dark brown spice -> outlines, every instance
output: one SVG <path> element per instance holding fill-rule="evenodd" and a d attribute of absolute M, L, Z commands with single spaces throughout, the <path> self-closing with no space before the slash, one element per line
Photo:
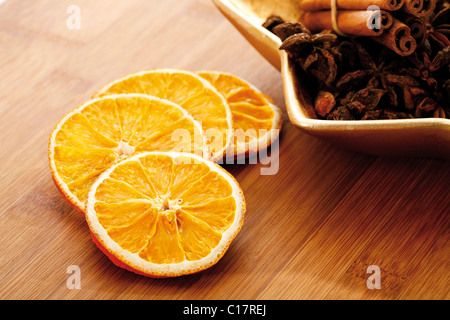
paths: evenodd
<path fill-rule="evenodd" d="M 435 45 L 439 48 L 442 49 L 450 45 L 449 37 L 450 35 L 450 7 L 447 1 L 443 1 L 442 8 L 441 9 L 426 19 L 427 31 L 427 35 L 426 40 L 433 44 L 428 43 L 428 46 Z M 444 2 L 447 2 L 446 6 Z"/>
<path fill-rule="evenodd" d="M 450 64 L 450 23 L 450 7 L 447 1 L 442 1 L 433 14 L 424 20 L 428 27 L 423 43 L 412 55 L 406 58 L 400 56 L 373 41 L 370 37 L 350 38 L 341 37 L 329 31 L 313 34 L 299 22 L 284 22 L 278 17 L 270 17 L 264 25 L 270 25 L 272 30 L 282 41 L 281 50 L 285 50 L 290 58 L 303 70 L 305 75 L 313 80 L 313 87 L 314 107 L 318 118 L 332 120 L 354 120 L 399 119 L 426 117 L 450 118 L 450 82 L 449 78 Z"/>
<path fill-rule="evenodd" d="M 297 22 L 283 22 L 273 27 L 271 31 L 277 35 L 282 41 L 284 41 L 289 37 L 295 34 L 301 34 L 303 33 L 311 35 L 310 31 L 302 24 Z"/>
<path fill-rule="evenodd" d="M 321 91 L 317 94 L 314 105 L 316 111 L 320 116 L 325 117 L 334 107 L 336 103 L 336 102 L 332 93 L 325 91 Z"/>
<path fill-rule="evenodd" d="M 281 17 L 276 15 L 272 15 L 264 22 L 262 26 L 267 29 L 273 32 L 273 28 L 282 23 L 284 23 L 284 21 Z"/>

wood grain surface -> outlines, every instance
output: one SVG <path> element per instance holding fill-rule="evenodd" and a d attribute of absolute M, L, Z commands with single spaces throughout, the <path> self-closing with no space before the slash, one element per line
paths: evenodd
<path fill-rule="evenodd" d="M 199 274 L 170 279 L 149 279 L 121 269 L 111 263 L 93 243 L 83 217 L 66 203 L 53 184 L 48 166 L 47 151 L 49 135 L 56 122 L 70 110 L 88 100 L 94 92 L 108 82 L 129 73 L 152 68 L 179 68 L 193 71 L 207 69 L 231 72 L 251 82 L 267 94 L 284 110 L 284 101 L 280 74 L 254 50 L 208 0 L 69 0 L 40 0 L 30 1 L 6 0 L 0 4 L 0 223 L 0 299 L 356 299 L 450 299 L 449 253 L 450 163 L 438 159 L 383 158 L 346 151 L 307 135 L 292 126 L 286 115 L 278 146 L 272 152 L 279 152 L 278 171 L 275 175 L 261 175 L 262 163 L 225 165 L 240 183 L 246 198 L 248 209 L 243 228 L 223 258 L 215 266 Z M 78 265 L 81 271 L 81 289 L 69 289 L 66 284 L 69 265 Z M 369 265 L 380 266 L 381 289 L 368 289 L 366 283 Z M 80 29 L 67 28 L 68 7 L 74 4 L 80 8 L 81 20 Z"/>

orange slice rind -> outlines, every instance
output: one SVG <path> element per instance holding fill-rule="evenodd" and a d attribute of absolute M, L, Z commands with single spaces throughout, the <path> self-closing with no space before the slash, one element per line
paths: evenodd
<path fill-rule="evenodd" d="M 116 265 L 139 274 L 151 277 L 171 277 L 195 273 L 210 267 L 220 260 L 242 227 L 246 207 L 243 193 L 235 179 L 220 166 L 195 154 L 172 152 L 145 152 L 127 158 L 105 170 L 93 184 L 88 196 L 86 218 L 94 241 L 98 246 Z"/>
<path fill-rule="evenodd" d="M 282 113 L 279 107 L 274 104 L 271 99 L 250 83 L 236 76 L 229 73 L 216 71 L 199 71 L 198 74 L 213 85 L 225 98 L 231 110 L 232 115 L 233 133 L 233 137 L 227 154 L 233 154 L 238 157 L 255 153 L 262 149 L 267 148 L 278 137 L 282 124 Z"/>
<path fill-rule="evenodd" d="M 213 85 L 195 73 L 187 71 L 174 69 L 154 69 L 131 74 L 116 80 L 106 85 L 95 94 L 94 97 L 106 96 L 111 94 L 130 93 L 141 93 L 154 96 L 171 101 L 179 105 L 189 112 L 195 120 L 201 123 L 205 135 L 211 152 L 211 160 L 216 161 L 221 160 L 225 155 L 228 148 L 231 143 L 232 135 L 232 118 L 231 111 L 225 99 L 216 89 Z"/>
<path fill-rule="evenodd" d="M 85 212 L 85 201 L 91 185 L 100 174 L 115 162 L 137 153 L 148 151 L 178 151 L 195 153 L 208 158 L 209 154 L 200 124 L 182 108 L 173 102 L 142 94 L 119 94 L 90 100 L 69 113 L 62 119 L 58 123 L 51 133 L 49 144 L 49 160 L 52 176 L 56 185 L 65 198 L 77 209 L 81 212 Z"/>

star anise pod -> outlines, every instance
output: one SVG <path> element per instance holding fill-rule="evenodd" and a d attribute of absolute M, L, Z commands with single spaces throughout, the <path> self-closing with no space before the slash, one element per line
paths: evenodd
<path fill-rule="evenodd" d="M 367 87 L 372 88 L 376 88 L 383 83 L 384 76 L 393 68 L 395 63 L 388 63 L 384 56 L 381 54 L 378 63 L 373 59 L 364 46 L 357 42 L 354 43 L 360 66 L 360 67 L 343 75 L 336 83 L 336 87 L 341 90 L 346 90 L 357 87 L 358 88 Z"/>
<path fill-rule="evenodd" d="M 438 86 L 438 82 L 436 79 L 435 75 L 439 72 L 441 68 L 447 67 L 446 74 L 448 78 L 448 69 L 450 61 L 450 45 L 439 51 L 431 61 L 429 54 L 425 51 L 416 52 L 408 58 L 414 67 L 411 68 L 402 69 L 414 77 L 423 81 L 433 90 L 433 93 L 436 93 Z"/>
<path fill-rule="evenodd" d="M 442 6 L 442 9 L 435 14 L 429 17 L 426 22 L 427 28 L 427 46 L 431 46 L 436 45 L 438 49 L 441 49 L 450 46 L 450 8 L 447 4 L 447 6 Z"/>
<path fill-rule="evenodd" d="M 354 42 L 360 66 L 357 70 L 351 71 L 343 75 L 336 83 L 336 88 L 342 91 L 358 88 L 360 89 L 365 88 L 371 89 L 372 88 L 382 88 L 389 92 L 392 104 L 397 104 L 397 96 L 386 80 L 386 76 L 389 74 L 390 70 L 394 68 L 396 64 L 396 62 L 389 63 L 384 55 L 380 55 L 377 63 L 368 52 L 364 46 L 357 42 Z"/>
<path fill-rule="evenodd" d="M 276 15 L 271 15 L 262 25 L 263 27 L 273 32 L 273 28 L 280 24 L 284 23 L 285 22 L 280 16 Z"/>
<path fill-rule="evenodd" d="M 296 63 L 301 66 L 304 71 L 317 79 L 319 83 L 326 87 L 331 85 L 335 79 L 337 74 L 337 66 L 333 55 L 330 51 L 330 43 L 336 42 L 337 36 L 329 31 L 313 34 L 300 23 L 296 23 L 289 22 L 278 25 L 273 28 L 273 32 L 283 41 L 280 49 L 286 51 L 291 59 L 295 60 Z"/>
<path fill-rule="evenodd" d="M 344 98 L 340 99 L 339 104 L 346 107 L 357 117 L 361 118 L 364 114 L 377 108 L 382 98 L 385 93 L 385 90 L 379 89 L 373 89 L 365 88 L 356 92 L 352 91 L 347 94 Z"/>
<path fill-rule="evenodd" d="M 355 118 L 351 113 L 348 108 L 344 106 L 339 106 L 341 107 L 336 108 L 333 112 L 329 113 L 326 119 L 329 120 L 355 120 Z"/>
<path fill-rule="evenodd" d="M 271 31 L 281 39 L 281 41 L 284 41 L 289 37 L 295 34 L 299 34 L 304 33 L 308 34 L 310 36 L 312 35 L 310 31 L 302 24 L 298 22 L 284 22 L 273 27 Z"/>
<path fill-rule="evenodd" d="M 450 107 L 449 103 L 450 99 L 450 79 L 445 79 L 439 85 L 438 91 L 435 97 L 437 102 L 438 101 L 440 105 L 433 115 L 435 117 L 439 117 L 450 118 Z"/>
<path fill-rule="evenodd" d="M 357 50 L 353 42 L 348 40 L 344 38 L 341 38 L 328 49 L 334 57 L 334 59 L 339 67 L 339 73 L 342 75 L 346 73 L 350 70 L 355 70 L 358 63 L 358 58 L 356 52 Z"/>
<path fill-rule="evenodd" d="M 308 30 L 307 32 L 295 33 L 285 38 L 280 48 L 282 50 L 286 50 L 291 58 L 306 58 L 308 54 L 312 53 L 316 47 L 323 47 L 324 43 L 336 41 L 337 37 L 336 35 L 329 32 L 328 31 L 315 34 L 312 35 Z M 283 25 L 279 25 L 274 31 L 279 30 L 277 29 Z"/>
<path fill-rule="evenodd" d="M 423 117 L 436 113 L 439 107 L 436 101 L 430 97 L 426 97 L 419 103 L 415 111 L 415 116 L 418 117 Z M 436 117 L 440 117 L 439 115 Z"/>
<path fill-rule="evenodd" d="M 359 43 L 355 43 L 359 59 L 361 69 L 349 72 L 341 77 L 337 82 L 336 86 L 339 90 L 344 91 L 354 88 L 379 89 L 383 89 L 390 105 L 399 109 L 405 108 L 412 111 L 426 93 L 423 89 L 420 88 L 420 83 L 409 74 L 405 74 L 399 66 L 401 62 L 399 59 L 391 59 L 389 52 L 382 52 L 379 56 L 377 63 L 362 44 L 358 42 Z"/>
<path fill-rule="evenodd" d="M 396 87 L 400 89 L 399 93 L 401 96 L 401 101 L 399 102 L 397 93 L 393 90 L 388 93 L 395 95 L 395 99 L 398 100 L 392 106 L 398 107 L 402 107 L 410 111 L 413 111 L 417 105 L 423 98 L 423 97 L 429 95 L 426 91 L 420 87 L 420 83 L 411 77 L 407 75 L 399 75 L 389 74 L 385 76 L 386 86 Z"/>

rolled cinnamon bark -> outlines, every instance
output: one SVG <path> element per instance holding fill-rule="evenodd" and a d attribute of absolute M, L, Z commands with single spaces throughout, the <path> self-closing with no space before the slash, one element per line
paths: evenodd
<path fill-rule="evenodd" d="M 356 36 L 379 36 L 383 33 L 383 29 L 387 29 L 392 25 L 393 19 L 389 13 L 383 10 L 378 10 L 374 11 L 368 10 L 337 10 L 337 24 L 339 31 L 347 35 Z M 332 16 L 331 11 L 318 11 L 314 12 L 304 12 L 300 18 L 300 21 L 312 32 L 318 32 L 329 29 L 333 29 Z"/>
<path fill-rule="evenodd" d="M 409 27 L 397 19 L 394 18 L 392 27 L 387 30 L 384 30 L 383 34 L 377 37 L 373 37 L 374 40 L 384 45 L 392 50 L 398 54 L 402 56 L 407 56 L 411 54 L 416 50 L 417 44 L 415 40 L 411 35 Z"/>
<path fill-rule="evenodd" d="M 405 12 L 412 15 L 419 17 L 423 17 L 428 15 L 432 13 L 434 10 L 436 6 L 436 0 L 405 0 L 405 1 L 401 9 Z"/>
<path fill-rule="evenodd" d="M 426 35 L 427 27 L 425 22 L 424 19 L 414 16 L 407 16 L 400 20 L 403 21 L 410 29 L 411 36 L 415 39 L 418 47 L 422 45 L 425 41 L 426 39 Z"/>
<path fill-rule="evenodd" d="M 373 5 L 378 7 L 383 10 L 394 11 L 399 10 L 403 5 L 405 0 L 346 0 L 336 0 L 337 9 L 362 10 L 366 10 L 369 6 Z M 327 10 L 331 9 L 331 0 L 300 0 L 300 9 L 304 11 L 312 11 Z"/>

